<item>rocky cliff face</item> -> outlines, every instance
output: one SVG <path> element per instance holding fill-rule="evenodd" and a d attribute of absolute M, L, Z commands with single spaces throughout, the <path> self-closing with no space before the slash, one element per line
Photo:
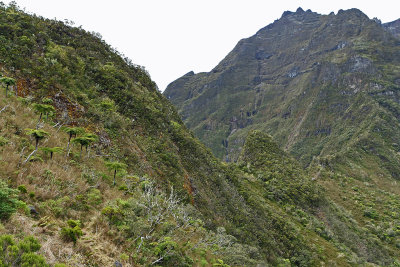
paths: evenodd
<path fill-rule="evenodd" d="M 323 161 L 331 166 L 343 166 L 348 171 L 355 171 L 359 167 L 369 169 L 366 158 L 371 156 L 385 175 L 398 176 L 399 171 L 398 144 L 400 88 L 400 42 L 395 38 L 398 21 L 383 26 L 376 20 L 371 20 L 359 10 L 354 9 L 323 15 L 299 8 L 296 12 L 284 12 L 280 19 L 260 30 L 252 37 L 240 41 L 237 45 L 211 72 L 195 74 L 191 72 L 170 84 L 164 93 L 178 109 L 185 122 L 205 144 L 209 146 L 218 157 L 231 161 L 236 161 L 244 141 L 244 137 L 250 129 L 258 129 L 271 134 L 280 146 L 296 157 L 306 166 L 313 162 Z"/>
<path fill-rule="evenodd" d="M 386 29 L 394 35 L 395 37 L 400 38 L 400 19 L 396 20 L 395 21 L 383 24 L 384 28 Z"/>

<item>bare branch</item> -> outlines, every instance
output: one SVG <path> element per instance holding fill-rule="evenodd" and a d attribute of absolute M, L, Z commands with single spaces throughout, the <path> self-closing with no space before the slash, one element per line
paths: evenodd
<path fill-rule="evenodd" d="M 141 240 L 141 241 L 136 251 L 138 253 L 143 243 L 143 239 L 145 238 L 141 237 L 140 236 Z"/>
<path fill-rule="evenodd" d="M 151 265 L 153 265 L 161 261 L 166 257 L 164 256 L 167 256 L 169 252 L 170 252 L 172 248 L 170 248 L 164 253 L 166 254 L 164 254 L 158 259 L 152 262 Z"/>
<path fill-rule="evenodd" d="M 27 163 L 32 156 L 37 152 L 37 149 L 35 149 L 27 158 L 23 163 L 23 164 Z"/>
<path fill-rule="evenodd" d="M 7 105 L 1 109 L 0 112 L 1 113 L 10 105 Z"/>
<path fill-rule="evenodd" d="M 51 127 L 55 128 L 62 122 L 57 122 L 56 124 Z"/>

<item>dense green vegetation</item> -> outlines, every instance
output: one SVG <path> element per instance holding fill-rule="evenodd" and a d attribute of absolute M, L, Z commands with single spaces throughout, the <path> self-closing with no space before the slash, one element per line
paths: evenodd
<path fill-rule="evenodd" d="M 305 174 L 303 170 L 295 160 L 289 157 L 286 153 L 279 149 L 278 145 L 272 141 L 272 137 L 257 131 L 252 131 L 247 138 L 238 162 L 242 169 L 252 174 L 260 180 L 265 183 L 265 189 L 267 192 L 268 198 L 282 204 L 286 203 L 295 204 L 305 207 L 310 206 L 317 206 L 322 197 L 316 185 Z"/>
<path fill-rule="evenodd" d="M 7 184 L 2 181 L 0 181 L 0 218 L 2 219 L 6 219 L 8 218 L 15 212 L 19 205 L 17 195 L 17 190 L 12 189 L 7 186 Z"/>
<path fill-rule="evenodd" d="M 387 221 L 398 216 L 394 209 L 383 216 L 379 210 L 389 211 L 385 205 L 374 206 L 366 193 L 366 185 L 358 184 L 359 180 L 337 175 L 327 168 L 320 171 L 318 180 L 285 152 L 265 133 L 257 131 L 249 133 L 238 164 L 223 164 L 185 127 L 174 108 L 160 93 L 145 70 L 116 52 L 96 34 L 55 21 L 27 14 L 12 5 L 0 7 L 0 64 L 2 75 L 15 80 L 15 84 L 3 85 L 8 95 L 0 94 L 0 238 L 3 245 L 0 259 L 6 267 L 13 261 L 14 266 L 109 266 L 121 264 L 125 266 L 283 266 L 358 265 L 371 263 L 386 265 L 398 263 L 399 253 L 397 227 Z M 343 200 L 325 195 L 319 184 L 335 187 L 336 183 L 349 184 L 359 189 L 344 193 L 362 206 L 361 220 L 354 207 Z M 384 195 L 394 206 L 398 206 L 396 195 L 383 190 L 376 197 Z"/>
<path fill-rule="evenodd" d="M 20 266 L 25 267 L 34 266 L 43 267 L 50 266 L 46 262 L 42 256 L 35 253 L 40 249 L 40 245 L 36 239 L 32 237 L 26 237 L 22 240 L 18 242 L 14 240 L 13 236 L 9 235 L 0 235 L 0 242 L 1 246 L 0 255 L 0 262 L 1 266 Z"/>
<path fill-rule="evenodd" d="M 396 22 L 382 25 L 376 20 L 371 20 L 359 10 L 354 9 L 323 15 L 299 9 L 295 12 L 285 12 L 280 19 L 260 30 L 252 37 L 241 40 L 233 50 L 210 72 L 194 74 L 190 72 L 170 84 L 164 94 L 178 109 L 186 124 L 217 156 L 225 161 L 238 163 L 241 169 L 262 181 L 267 197 L 283 205 L 293 204 L 308 207 L 307 203 L 319 203 L 317 215 L 337 237 L 339 241 L 362 254 L 362 247 L 387 246 L 390 252 L 398 250 L 393 240 L 397 240 L 390 229 L 395 224 L 396 218 L 390 205 L 377 204 L 400 193 L 398 184 L 400 163 L 398 142 L 400 130 L 399 118 L 400 54 Z M 348 220 L 333 218 L 332 214 L 349 214 L 354 218 Z M 383 254 L 373 252 L 373 260 L 386 258 Z M 356 183 L 356 190 L 350 190 L 343 184 Z M 381 237 L 388 231 L 392 234 L 392 241 Z M 277 146 L 272 141 L 261 133 L 270 133 Z M 358 224 L 360 228 L 350 233 L 354 223 Z M 365 240 L 365 245 L 357 245 L 359 237 Z M 309 181 L 310 176 L 319 186 L 314 187 Z M 318 198 L 318 193 L 323 195 L 327 199 Z M 299 163 L 286 155 L 292 155 Z M 345 236 L 352 236 L 350 242 Z M 333 200 L 335 204 L 325 204 Z M 377 239 L 380 243 L 373 244 Z"/>

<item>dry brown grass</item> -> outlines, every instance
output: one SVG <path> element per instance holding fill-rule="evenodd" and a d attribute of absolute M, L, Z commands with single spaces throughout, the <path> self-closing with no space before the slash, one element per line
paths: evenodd
<path fill-rule="evenodd" d="M 94 155 L 93 150 L 89 159 L 84 150 L 82 159 L 76 157 L 79 153 L 80 147 L 72 146 L 72 158 L 66 159 L 65 153 L 55 154 L 52 160 L 45 156 L 42 151 L 36 152 L 44 161 L 22 163 L 33 150 L 34 140 L 25 134 L 25 128 L 35 128 L 39 116 L 30 108 L 13 97 L 6 100 L 0 95 L 0 110 L 3 106 L 8 105 L 6 109 L 0 114 L 0 136 L 5 137 L 9 142 L 4 146 L 0 148 L 0 178 L 5 179 L 15 188 L 20 185 L 25 185 L 29 193 L 21 194 L 22 199 L 29 205 L 36 207 L 40 214 L 37 218 L 26 215 L 21 211 L 13 216 L 5 225 L 5 229 L 1 230 L 0 233 L 14 234 L 18 237 L 25 235 L 32 235 L 38 238 L 42 245 L 40 253 L 44 255 L 49 263 L 64 262 L 71 266 L 86 266 L 90 263 L 94 263 L 100 266 L 112 266 L 119 257 L 123 248 L 115 244 L 113 236 L 108 235 L 109 228 L 100 212 L 105 203 L 105 201 L 98 206 L 87 209 L 70 208 L 74 205 L 80 205 L 78 196 L 83 196 L 92 188 L 100 189 L 103 200 L 111 200 L 124 197 L 122 192 L 111 186 L 110 181 L 104 180 L 97 174 L 102 173 L 108 174 L 102 158 Z M 62 240 L 60 236 L 60 228 L 66 226 L 66 220 L 71 218 L 82 220 L 84 234 L 75 246 Z M 51 123 L 42 123 L 41 128 L 49 133 L 49 137 L 39 143 L 39 147 L 66 147 L 67 141 L 67 135 L 58 128 L 54 128 Z M 60 200 L 64 215 L 58 216 L 47 206 L 48 201 Z M 95 170 L 97 177 L 91 185 L 82 175 L 86 170 Z M 34 197 L 28 195 L 34 191 Z M 129 266 L 125 262 L 124 266 Z"/>
<path fill-rule="evenodd" d="M 12 234 L 18 237 L 22 238 L 22 235 L 31 235 L 37 237 L 42 245 L 39 253 L 45 256 L 48 263 L 53 264 L 62 262 L 71 266 L 87 266 L 90 262 L 98 264 L 100 266 L 111 266 L 119 256 L 121 248 L 119 248 L 114 244 L 105 238 L 104 237 L 106 236 L 101 230 L 96 233 L 90 232 L 91 227 L 84 228 L 84 235 L 75 246 L 73 243 L 65 243 L 59 234 L 60 227 L 55 227 L 50 231 L 46 230 L 42 227 L 37 225 L 37 221 L 22 214 L 15 214 L 5 226 L 5 227 L 0 233 L 5 233 Z M 63 222 L 52 221 L 47 223 L 59 224 Z"/>

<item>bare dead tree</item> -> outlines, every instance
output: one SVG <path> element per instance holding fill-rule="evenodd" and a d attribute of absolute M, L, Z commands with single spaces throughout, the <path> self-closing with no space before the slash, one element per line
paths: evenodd
<path fill-rule="evenodd" d="M 21 166 L 24 153 L 24 151 L 26 147 L 27 146 L 24 146 L 21 151 L 20 156 L 19 163 L 18 161 L 17 168 L 19 168 Z"/>

